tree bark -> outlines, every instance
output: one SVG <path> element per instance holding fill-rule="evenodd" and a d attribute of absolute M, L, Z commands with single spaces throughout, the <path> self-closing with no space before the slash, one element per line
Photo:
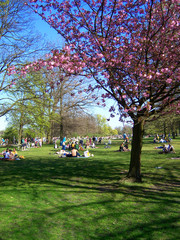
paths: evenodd
<path fill-rule="evenodd" d="M 167 135 L 167 131 L 166 130 L 167 128 L 166 123 L 165 121 L 163 125 L 164 127 L 164 137 L 168 136 Z"/>
<path fill-rule="evenodd" d="M 60 139 L 62 140 L 64 136 L 64 127 L 63 122 L 63 118 L 61 115 L 60 120 Z"/>
<path fill-rule="evenodd" d="M 142 120 L 140 121 L 134 121 L 133 134 L 131 148 L 131 157 L 129 171 L 127 177 L 130 178 L 131 178 L 135 181 L 140 182 L 142 181 L 141 172 L 141 157 L 142 143 L 144 127 L 144 119 L 142 122 Z"/>
<path fill-rule="evenodd" d="M 18 146 L 21 146 L 21 142 L 23 129 L 23 125 L 21 124 L 20 123 L 18 134 Z"/>
<path fill-rule="evenodd" d="M 59 112 L 60 118 L 60 131 L 59 136 L 60 134 L 60 140 L 63 140 L 64 134 L 64 130 L 63 115 L 63 85 L 61 85 L 60 92 L 60 100 L 59 98 L 60 104 Z"/>
<path fill-rule="evenodd" d="M 18 132 L 18 145 L 20 148 L 21 144 L 22 137 L 24 124 L 23 122 L 24 114 L 22 109 L 21 108 L 20 116 L 20 120 Z"/>
<path fill-rule="evenodd" d="M 47 130 L 46 139 L 47 139 L 47 143 L 50 144 L 51 142 L 51 134 L 52 130 L 51 127 Z"/>

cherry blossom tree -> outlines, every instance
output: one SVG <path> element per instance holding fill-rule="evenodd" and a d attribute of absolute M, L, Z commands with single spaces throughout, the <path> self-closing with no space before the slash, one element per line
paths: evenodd
<path fill-rule="evenodd" d="M 66 1 L 46 0 L 30 0 L 25 2 L 66 40 L 67 45 L 65 49 L 66 55 L 56 53 L 51 61 L 51 66 L 62 64 L 70 72 L 77 71 L 81 71 L 96 80 L 87 89 L 93 91 L 97 89 L 105 90 L 101 96 L 102 102 L 110 98 L 116 101 L 120 115 L 120 119 L 130 117 L 133 122 L 133 134 L 130 167 L 127 175 L 137 181 L 141 181 L 141 154 L 144 123 L 147 118 L 155 113 L 161 112 L 168 106 L 172 104 L 176 104 L 178 110 L 180 79 L 179 65 L 180 47 L 179 48 L 180 26 L 179 22 L 180 12 L 179 0 L 70 0 Z M 114 107 L 110 107 L 110 111 L 112 118 L 115 113 Z"/>

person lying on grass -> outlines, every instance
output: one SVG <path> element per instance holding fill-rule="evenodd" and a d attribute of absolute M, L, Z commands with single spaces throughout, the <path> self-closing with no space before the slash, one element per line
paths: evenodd
<path fill-rule="evenodd" d="M 171 144 L 167 145 L 164 144 L 161 152 L 159 152 L 160 154 L 167 153 L 175 153 L 175 149 L 174 148 Z"/>

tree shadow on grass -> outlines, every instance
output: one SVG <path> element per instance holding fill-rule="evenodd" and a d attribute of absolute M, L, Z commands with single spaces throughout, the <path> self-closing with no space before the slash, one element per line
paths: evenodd
<path fill-rule="evenodd" d="M 78 159 L 71 159 L 42 157 L 32 159 L 28 159 L 14 162 L 0 162 L 1 172 L 0 178 L 2 191 L 10 191 L 13 189 L 19 191 L 33 191 L 33 199 L 37 200 L 40 194 L 50 194 L 57 190 L 59 198 L 65 199 L 65 194 L 80 194 L 79 203 L 76 202 L 60 204 L 49 197 L 48 201 L 50 208 L 39 210 L 39 206 L 34 206 L 34 210 L 21 206 L 21 211 L 27 213 L 28 217 L 24 216 L 19 219 L 17 224 L 13 224 L 12 228 L 2 233 L 2 236 L 9 236 L 14 233 L 22 239 L 56 239 L 50 229 L 57 228 L 64 229 L 64 233 L 59 233 L 58 240 L 63 239 L 74 239 L 100 239 L 124 239 L 128 240 L 151 239 L 176 239 L 177 235 L 177 223 L 178 219 L 177 214 L 173 212 L 175 207 L 179 202 L 177 197 L 179 184 L 178 178 L 171 170 L 167 169 L 168 177 L 163 180 L 162 172 L 145 173 L 146 178 L 154 178 L 154 184 L 148 187 L 142 184 L 127 184 L 123 180 L 126 174 L 125 170 L 128 166 L 127 162 L 117 160 L 111 161 L 103 161 L 97 158 Z M 82 193 L 91 196 L 92 192 L 98 196 L 96 200 L 90 199 L 87 203 L 81 202 Z M 148 216 L 154 215 L 151 220 L 142 221 L 143 210 L 137 208 L 144 207 L 144 214 Z M 74 218 L 75 221 L 67 223 L 69 217 Z M 155 234 L 163 234 L 162 238 L 155 237 Z M 99 209 L 100 213 L 94 213 L 95 208 Z M 92 216 L 87 215 L 86 208 Z M 13 204 L 7 208 L 14 208 Z M 163 215 L 165 212 L 168 212 L 167 216 Z M 137 221 L 131 218 L 137 217 Z M 65 219 L 61 215 L 63 212 Z M 31 238 L 26 237 L 31 234 Z M 113 219 L 115 224 L 111 223 Z M 101 201 L 104 196 L 105 200 Z M 126 221 L 125 225 L 122 221 Z M 3 240 L 11 238 L 3 238 Z M 126 207 L 123 207 L 126 202 Z M 6 205 L 5 202 L 2 207 Z M 61 220 L 59 223 L 58 218 Z"/>
<path fill-rule="evenodd" d="M 1 174 L 1 178 L 4 177 L 11 176 L 14 184 L 16 181 L 16 177 L 34 181 L 43 181 L 50 178 L 57 176 L 58 177 L 65 177 L 69 179 L 74 176 L 79 177 L 85 178 L 106 180 L 116 179 L 119 174 L 119 170 L 125 168 L 129 165 L 125 163 L 118 164 L 118 162 L 114 163 L 115 162 L 104 162 L 99 160 L 95 160 L 87 158 L 86 159 L 76 158 L 63 158 L 51 159 L 47 157 L 43 157 L 42 159 L 38 158 L 38 160 L 34 159 L 28 159 L 19 161 L 7 162 L 0 162 L 1 167 L 2 171 Z"/>
<path fill-rule="evenodd" d="M 44 184 L 56 185 L 61 184 L 60 180 L 66 180 L 70 182 L 74 182 L 78 187 L 80 183 L 85 184 L 85 188 L 90 184 L 92 188 L 98 186 L 100 187 L 107 186 L 107 191 L 117 191 L 119 187 L 125 186 L 128 190 L 129 185 L 124 185 L 123 180 L 127 173 L 128 163 L 120 160 L 115 161 L 103 161 L 98 159 L 88 158 L 84 159 L 78 158 L 57 158 L 41 157 L 43 158 L 38 157 L 37 159 L 30 159 L 18 161 L 8 162 L 0 161 L 1 174 L 0 178 L 1 182 L 1 186 L 18 186 L 30 183 L 43 185 Z M 152 178 L 154 186 L 158 185 L 167 186 L 174 188 L 179 187 L 179 182 L 178 175 L 174 175 L 173 169 L 165 168 L 166 172 L 166 176 L 159 170 L 149 173 L 144 173 L 144 178 L 150 182 Z M 145 186 L 142 184 L 132 186 L 138 190 L 138 186 L 144 187 Z M 153 189 L 156 191 L 156 187 Z"/>
<path fill-rule="evenodd" d="M 117 239 L 137 240 L 142 239 L 167 239 L 169 240 L 178 239 L 178 227 L 177 223 L 179 219 L 178 215 L 173 216 L 161 214 L 166 210 L 166 206 L 160 208 L 153 198 L 154 205 L 146 207 L 144 212 L 136 206 L 138 198 L 133 202 L 134 206 L 132 204 L 132 198 L 127 204 L 127 208 L 121 207 L 125 201 L 129 201 L 125 195 L 119 200 L 107 199 L 103 201 L 99 200 L 95 201 L 90 201 L 86 203 L 73 203 L 66 205 L 59 205 L 50 199 L 50 208 L 43 210 L 33 209 L 35 210 L 28 210 L 24 207 L 22 207 L 22 211 L 26 213 L 27 217 L 25 217 L 19 222 L 9 228 L 6 232 L 2 232 L 2 236 L 11 236 L 11 234 L 18 233 L 21 239 L 59 239 L 57 240 L 66 239 L 90 239 L 88 240 Z M 58 236 L 56 232 L 57 238 L 53 236 L 51 230 L 58 227 L 62 231 L 63 229 L 63 235 Z M 152 218 L 145 221 L 141 220 L 142 216 L 140 215 L 147 215 L 147 217 L 154 215 Z M 102 213 L 93 212 L 95 208 Z M 27 234 L 31 236 L 31 238 L 27 238 Z M 132 193 L 131 194 L 136 197 L 138 196 Z M 27 219 L 28 215 L 30 215 L 30 219 Z M 146 198 L 146 203 L 150 203 L 149 202 Z M 169 199 L 166 204 L 170 203 Z M 7 240 L 11 238 L 3 238 Z M 87 208 L 89 213 L 87 215 Z M 39 230 L 37 235 L 37 228 Z M 35 227 L 36 231 L 33 231 Z M 63 214 L 64 217 L 60 216 Z M 118 204 L 119 210 L 117 207 Z M 137 220 L 133 219 L 137 218 Z"/>

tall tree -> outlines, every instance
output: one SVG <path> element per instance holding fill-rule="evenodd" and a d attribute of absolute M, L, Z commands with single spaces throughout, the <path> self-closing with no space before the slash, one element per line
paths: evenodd
<path fill-rule="evenodd" d="M 97 113 L 96 118 L 98 129 L 98 134 L 100 134 L 102 136 L 107 136 L 112 134 L 112 129 L 108 124 L 106 118 L 101 116 L 102 115 L 98 114 Z"/>
<path fill-rule="evenodd" d="M 7 97 L 9 97 L 9 99 L 14 99 L 14 104 L 10 111 L 8 113 L 8 118 L 10 119 L 11 125 L 13 125 L 17 127 L 18 131 L 18 144 L 20 145 L 23 134 L 23 130 L 25 126 L 30 125 L 34 120 L 34 116 L 38 111 L 42 118 L 43 120 L 43 116 L 42 112 L 39 112 L 40 106 L 40 105 L 44 104 L 44 100 L 42 103 L 40 100 L 42 95 L 37 87 L 39 83 L 41 87 L 42 86 L 42 81 L 40 81 L 37 77 L 31 78 L 29 76 L 25 77 L 19 79 L 16 85 L 12 88 L 10 92 L 6 93 Z M 45 84 L 44 80 L 43 84 Z"/>
<path fill-rule="evenodd" d="M 61 140 L 65 136 L 68 128 L 68 124 L 75 116 L 75 121 L 77 121 L 78 116 L 87 111 L 87 108 L 92 104 L 92 100 L 89 94 L 84 94 L 82 90 L 82 82 L 78 80 L 81 76 L 72 76 L 63 71 L 63 69 L 57 68 L 52 69 L 48 69 L 45 65 L 40 71 L 36 72 L 31 72 L 27 75 L 19 78 L 18 82 L 15 86 L 11 91 L 8 96 L 12 96 L 13 99 L 19 99 L 19 103 L 15 104 L 15 105 L 11 110 L 11 112 L 18 112 L 18 116 L 21 112 L 19 106 L 20 104 L 23 109 L 24 121 L 27 116 L 29 120 L 28 123 L 25 120 L 24 123 L 30 125 L 34 129 L 35 129 L 39 136 L 46 135 L 49 142 L 53 142 L 52 141 L 53 136 L 60 136 Z M 70 127 L 73 132 L 72 126 L 73 122 Z"/>
<path fill-rule="evenodd" d="M 177 112 L 172 112 L 170 108 L 168 108 L 164 114 L 159 116 L 160 115 L 155 115 L 148 119 L 145 124 L 145 133 L 148 134 L 152 135 L 153 134 L 160 134 L 160 135 L 164 134 L 164 136 L 166 136 L 170 134 L 174 139 L 175 137 L 175 135 L 179 133 L 180 134 L 179 124 L 180 120 L 180 114 L 176 113 Z"/>
<path fill-rule="evenodd" d="M 133 135 L 130 166 L 128 176 L 138 181 L 141 181 L 141 157 L 142 141 L 145 119 L 156 112 L 162 112 L 165 107 L 179 101 L 180 97 L 179 92 L 180 81 L 179 80 L 179 51 L 180 47 L 179 42 L 179 13 L 180 7 L 177 0 L 139 0 L 135 1 L 127 0 L 114 0 L 110 1 L 102 0 L 86 0 L 82 1 L 78 0 L 60 1 L 51 0 L 45 1 L 29 0 L 29 6 L 41 15 L 43 19 L 49 23 L 57 32 L 63 36 L 69 46 L 66 49 L 69 54 L 71 50 L 75 57 L 71 62 L 71 69 L 68 64 L 69 70 L 73 69 L 81 68 L 95 79 L 96 84 L 89 86 L 89 89 L 100 88 L 107 93 L 102 95 L 102 98 L 112 98 L 117 102 L 119 109 L 121 118 L 129 116 L 132 120 L 133 124 Z M 65 59 L 56 55 L 53 59 L 54 63 L 59 64 L 63 64 Z M 66 62 L 63 67 L 68 67 Z M 111 112 L 115 111 L 112 107 Z"/>
<path fill-rule="evenodd" d="M 90 98 L 90 94 L 86 94 L 82 91 L 83 85 L 82 76 L 71 75 L 62 69 L 58 67 L 51 69 L 47 68 L 49 67 L 44 67 L 41 71 L 43 75 L 42 75 L 45 82 L 46 82 L 46 87 L 42 82 L 43 87 L 41 91 L 44 91 L 46 97 L 47 93 L 52 102 L 49 102 L 49 117 L 50 126 L 48 136 L 53 136 L 53 130 L 55 124 L 57 129 L 55 129 L 56 135 L 60 136 L 61 140 L 65 135 L 65 125 L 67 125 L 67 118 L 68 120 L 72 114 L 72 117 L 76 111 L 77 115 L 80 112 L 87 111 L 87 109 L 92 103 L 92 99 Z M 58 122 L 59 127 L 56 126 Z"/>
<path fill-rule="evenodd" d="M 47 48 L 44 43 L 44 41 L 36 31 L 34 31 L 33 24 L 32 11 L 24 4 L 24 0 L 8 0 L 4 1 L 1 1 L 0 6 L 0 96 L 0 117 L 4 115 L 13 107 L 15 103 L 13 98 L 7 97 L 6 93 L 10 92 L 13 87 L 16 83 L 18 79 L 16 76 L 9 76 L 8 69 L 14 71 L 15 67 L 20 66 L 24 61 L 28 61 Z M 39 42 L 41 41 L 41 47 Z M 15 100 L 18 101 L 18 99 Z"/>

